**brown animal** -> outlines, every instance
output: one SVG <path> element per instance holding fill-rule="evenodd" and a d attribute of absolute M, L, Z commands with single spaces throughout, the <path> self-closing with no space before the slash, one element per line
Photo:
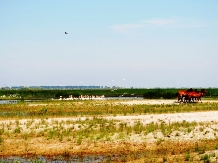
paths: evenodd
<path fill-rule="evenodd" d="M 191 102 L 196 102 L 201 101 L 202 104 L 201 96 L 202 97 L 206 94 L 206 90 L 204 89 L 203 88 L 200 92 L 196 90 L 197 91 L 188 92 L 185 98 L 186 101 L 190 102 L 193 101 Z"/>
<path fill-rule="evenodd" d="M 191 92 L 195 91 L 191 88 L 187 90 L 180 90 L 176 93 L 177 99 L 178 97 L 178 102 L 185 102 L 184 99 L 184 98 L 188 96 L 186 95 L 190 92 Z"/>

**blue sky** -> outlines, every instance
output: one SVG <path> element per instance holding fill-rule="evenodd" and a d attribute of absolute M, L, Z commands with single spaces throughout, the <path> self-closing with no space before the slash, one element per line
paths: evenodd
<path fill-rule="evenodd" d="M 218 53 L 218 1 L 214 0 L 209 1 L 201 0 L 195 1 L 185 0 L 181 1 L 173 0 L 154 0 L 150 1 L 142 0 L 112 0 L 108 1 L 98 0 L 67 0 L 63 1 L 57 0 L 16 0 L 0 0 L 0 87 L 9 86 L 71 85 L 92 85 L 148 88 L 155 87 L 218 87 Z M 68 32 L 67 36 L 63 33 Z"/>

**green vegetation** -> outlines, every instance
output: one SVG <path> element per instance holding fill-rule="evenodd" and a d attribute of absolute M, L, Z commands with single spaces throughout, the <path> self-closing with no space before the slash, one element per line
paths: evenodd
<path fill-rule="evenodd" d="M 176 98 L 175 94 L 180 89 L 176 88 L 166 88 L 138 89 L 126 89 L 122 88 L 118 89 L 87 89 L 57 90 L 33 89 L 23 88 L 23 89 L 14 90 L 12 89 L 0 89 L 0 99 L 5 99 L 10 97 L 12 99 L 45 99 L 58 98 L 61 96 L 67 98 L 70 94 L 74 97 L 78 97 L 81 95 L 96 95 L 98 96 L 103 95 L 106 97 L 120 97 L 118 96 L 127 97 L 143 97 L 147 99 L 157 99 L 161 98 L 166 99 L 171 99 Z M 218 88 L 206 88 L 207 92 L 205 96 L 207 98 L 217 98 L 218 96 Z M 189 89 L 187 88 L 180 88 L 183 89 Z M 199 91 L 202 88 L 198 88 Z"/>
<path fill-rule="evenodd" d="M 16 104 L 4 104 L 0 105 L 0 118 L 28 118 L 47 117 L 61 117 L 94 116 L 99 115 L 103 116 L 108 115 L 128 115 L 149 114 L 173 113 L 186 112 L 201 111 L 205 111 L 218 110 L 218 103 L 195 103 L 176 105 L 145 105 L 147 104 L 133 105 L 135 106 L 121 104 L 122 101 L 116 101 L 102 100 L 97 102 L 92 100 L 88 101 L 49 101 L 29 103 L 23 102 Z"/>

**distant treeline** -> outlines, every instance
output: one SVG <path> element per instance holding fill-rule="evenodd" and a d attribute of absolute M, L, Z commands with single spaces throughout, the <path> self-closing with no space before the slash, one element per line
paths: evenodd
<path fill-rule="evenodd" d="M 77 97 L 81 95 L 95 95 L 99 96 L 103 95 L 106 97 L 143 97 L 147 99 L 172 99 L 176 98 L 176 92 L 180 89 L 176 88 L 163 88 L 143 89 L 137 89 L 131 88 L 133 89 L 82 89 L 74 90 L 76 89 L 68 90 L 59 90 L 61 89 L 55 90 L 51 90 L 41 89 L 43 90 L 35 89 L 18 89 L 20 90 L 12 89 L 0 89 L 0 99 L 9 98 L 7 97 L 13 98 L 34 99 L 49 99 L 53 98 L 55 99 L 60 98 L 60 96 L 67 98 L 71 95 L 75 97 Z M 218 88 L 206 88 L 207 92 L 205 96 L 207 98 L 217 98 L 218 96 Z M 201 90 L 199 87 L 197 90 Z M 183 88 L 181 89 L 185 89 L 187 88 Z"/>

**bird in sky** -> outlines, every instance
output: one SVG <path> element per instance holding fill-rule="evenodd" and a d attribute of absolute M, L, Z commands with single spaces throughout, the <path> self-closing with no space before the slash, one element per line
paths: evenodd
<path fill-rule="evenodd" d="M 68 34 L 66 31 L 65 34 Z"/>

